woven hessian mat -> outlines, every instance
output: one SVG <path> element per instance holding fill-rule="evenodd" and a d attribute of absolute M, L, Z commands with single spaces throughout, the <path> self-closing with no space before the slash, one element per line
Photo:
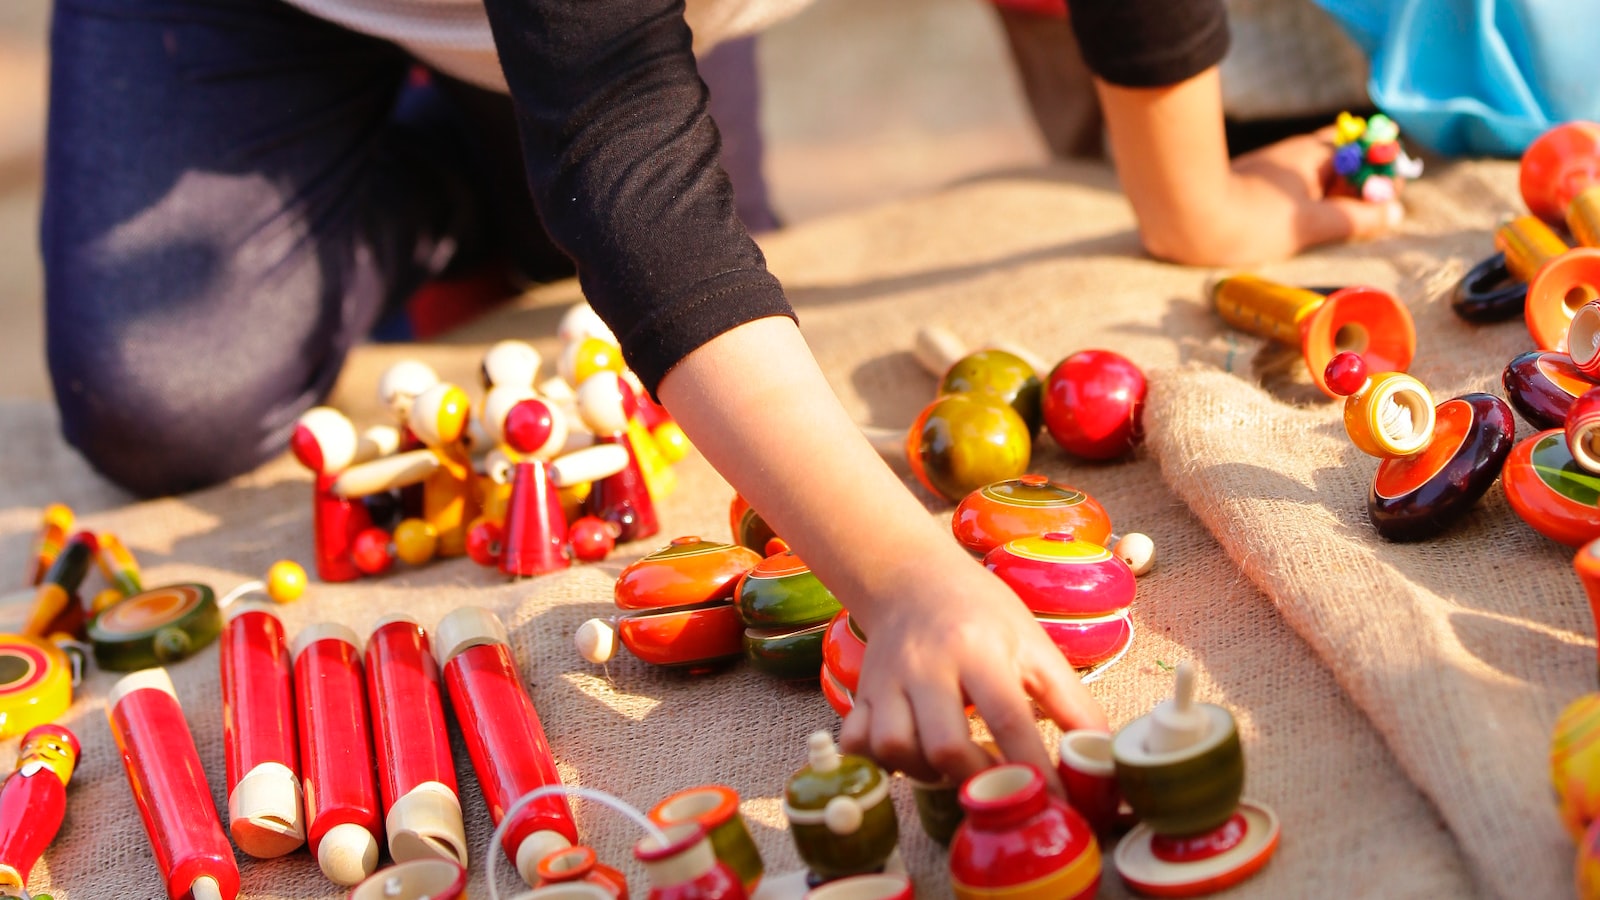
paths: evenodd
<path fill-rule="evenodd" d="M 1362 518 L 1370 461 L 1350 450 L 1326 401 L 1299 408 L 1252 387 L 1255 342 L 1227 334 L 1200 299 L 1205 273 L 1142 258 L 1128 211 L 1106 170 L 1069 168 L 986 179 L 917 200 L 807 225 L 764 242 L 836 391 L 863 423 L 908 425 L 935 387 L 907 353 L 919 325 L 941 322 L 972 342 L 1010 337 L 1051 360 L 1092 345 L 1117 349 L 1152 374 L 1148 446 L 1128 463 L 1082 466 L 1043 440 L 1032 468 L 1095 494 L 1120 530 L 1145 530 L 1158 544 L 1159 567 L 1140 581 L 1133 651 L 1091 688 L 1117 725 L 1148 711 L 1171 690 L 1170 666 L 1187 658 L 1198 666 L 1201 696 L 1235 712 L 1247 754 L 1247 794 L 1275 807 L 1285 829 L 1277 857 L 1234 896 L 1560 896 L 1571 870 L 1538 764 L 1554 712 L 1592 677 L 1593 649 L 1563 551 L 1531 535 L 1493 494 L 1469 528 L 1445 541 L 1402 550 L 1375 540 Z M 679 533 L 726 539 L 729 488 L 696 456 L 679 465 L 680 489 L 661 509 L 661 539 L 623 548 L 608 562 L 513 585 L 463 559 L 344 586 L 318 585 L 282 612 L 289 630 L 329 618 L 366 632 L 381 615 L 406 610 L 427 626 L 463 603 L 500 612 L 567 782 L 606 790 L 641 808 L 680 788 L 720 781 L 735 788 L 771 872 L 798 866 L 778 808 L 785 778 L 803 764 L 806 733 L 838 724 L 814 688 L 776 683 L 741 667 L 697 679 L 645 666 L 624 653 L 604 672 L 577 657 L 570 634 L 586 618 L 611 612 L 610 583 L 622 566 Z M 21 573 L 41 507 L 52 499 L 78 503 L 87 527 L 117 532 L 143 563 L 148 584 L 198 579 L 225 591 L 283 557 L 311 562 L 309 481 L 286 459 L 220 489 L 130 506 L 61 447 L 48 412 L 26 405 L 0 408 L 0 570 Z M 1416 219 L 1396 242 L 1332 250 L 1272 271 L 1285 278 L 1372 282 L 1401 291 L 1426 331 L 1418 372 L 1442 392 L 1485 383 L 1520 344 L 1511 332 L 1454 328 L 1436 294 L 1487 242 L 1487 229 L 1514 198 L 1514 172 L 1470 165 L 1415 185 Z M 105 721 L 104 697 L 115 676 L 93 674 L 66 719 L 85 743 L 64 832 L 36 870 L 32 886 L 61 898 L 158 897 L 163 892 Z M 334 398 L 362 424 L 377 421 L 372 393 L 385 364 L 415 354 L 466 385 L 488 340 L 521 336 L 552 352 L 554 324 L 577 291 L 571 283 L 544 288 L 438 345 L 363 348 Z M 171 669 L 220 809 L 225 799 L 217 654 L 213 648 Z M 277 862 L 241 861 L 248 898 L 342 897 L 303 851 Z M 903 850 L 921 897 L 950 896 L 943 851 L 920 833 L 904 783 L 896 784 Z M 578 827 L 604 860 L 625 870 L 643 896 L 643 872 L 627 855 L 636 829 L 610 812 L 577 802 Z M 458 735 L 453 739 L 473 856 L 473 898 L 487 898 L 485 864 L 505 860 L 487 855 L 489 819 Z M 1444 365 L 1443 346 L 1463 347 L 1472 364 Z M 1108 870 L 1101 896 L 1127 895 Z M 950 507 L 925 496 L 931 515 L 948 518 Z M 0 766 L 10 767 L 15 741 L 0 750 Z"/>

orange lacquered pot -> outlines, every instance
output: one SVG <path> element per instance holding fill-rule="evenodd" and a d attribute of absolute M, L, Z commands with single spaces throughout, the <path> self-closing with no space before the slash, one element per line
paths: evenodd
<path fill-rule="evenodd" d="M 967 495 L 957 507 L 952 520 L 952 529 L 958 541 L 970 551 L 982 555 L 1012 540 L 1055 532 L 1071 533 L 1080 539 L 1103 545 L 1111 533 L 1110 519 L 1104 508 L 1087 494 L 1038 474 L 1027 474 L 1018 478 L 990 484 Z"/>
<path fill-rule="evenodd" d="M 667 546 L 631 564 L 620 574 L 614 589 L 614 602 L 622 610 L 652 610 L 691 606 L 731 599 L 738 579 L 762 561 L 758 553 L 743 547 L 707 541 L 690 536 L 676 538 Z"/>
<path fill-rule="evenodd" d="M 772 555 L 775 551 L 773 541 L 781 541 L 771 527 L 750 505 L 742 496 L 736 493 L 730 503 L 730 528 L 735 543 L 763 555 Z"/>
<path fill-rule="evenodd" d="M 734 607 L 727 603 L 695 608 L 636 614 L 619 618 L 617 625 L 619 639 L 635 656 L 648 663 L 665 666 L 699 666 L 739 656 L 743 653 L 742 638 L 744 627 Z"/>
<path fill-rule="evenodd" d="M 1520 517 L 1538 532 L 1556 541 L 1576 547 L 1600 537 L 1600 476 L 1585 470 L 1572 458 L 1563 429 L 1550 429 L 1523 440 L 1512 449 L 1502 473 L 1502 483 L 1508 500 Z"/>
<path fill-rule="evenodd" d="M 823 641 L 823 664 L 821 682 L 824 695 L 833 708 L 842 718 L 853 708 L 853 694 L 857 687 L 866 647 L 866 638 L 855 624 L 847 611 L 841 611 L 831 620 Z"/>

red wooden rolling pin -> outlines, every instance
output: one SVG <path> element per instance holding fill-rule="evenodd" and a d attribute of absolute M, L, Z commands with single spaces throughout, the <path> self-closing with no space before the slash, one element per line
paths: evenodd
<path fill-rule="evenodd" d="M 381 824 L 358 636 L 348 628 L 331 622 L 304 627 L 294 640 L 292 651 L 299 745 L 309 848 L 326 877 L 338 885 L 357 885 L 376 869 L 381 841 Z"/>
<path fill-rule="evenodd" d="M 193 738 L 166 670 L 160 668 L 137 671 L 118 680 L 108 695 L 108 720 L 170 900 L 236 900 L 240 887 L 239 869 L 215 808 Z"/>
<path fill-rule="evenodd" d="M 22 896 L 31 869 L 57 834 L 65 815 L 66 789 L 81 752 L 79 743 L 71 731 L 59 725 L 49 724 L 35 727 L 23 735 L 16 768 L 0 787 L 0 896 Z"/>
<path fill-rule="evenodd" d="M 283 627 L 276 615 L 258 603 L 235 603 L 226 610 L 227 621 L 219 643 L 229 827 L 230 835 L 242 851 L 256 858 L 274 858 L 291 852 L 305 843 L 290 659 Z"/>
<path fill-rule="evenodd" d="M 494 824 L 498 827 L 506 811 L 524 795 L 538 787 L 560 783 L 560 776 L 534 705 L 526 691 L 509 648 L 506 630 L 498 617 L 483 608 L 463 607 L 447 615 L 437 626 L 435 645 L 450 699 Z M 578 834 L 566 798 L 548 797 L 528 804 L 508 828 L 503 842 L 504 851 L 530 886 L 538 882 L 537 863 L 550 853 L 578 843 Z"/>
<path fill-rule="evenodd" d="M 366 674 L 390 855 L 398 862 L 438 856 L 466 867 L 468 857 L 465 834 L 438 682 L 438 672 L 425 629 L 408 616 L 398 615 L 382 618 L 367 641 Z"/>

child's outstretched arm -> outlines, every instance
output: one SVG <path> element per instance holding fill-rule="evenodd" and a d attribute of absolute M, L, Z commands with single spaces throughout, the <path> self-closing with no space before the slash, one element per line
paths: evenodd
<path fill-rule="evenodd" d="M 938 772 L 960 778 L 987 766 L 990 758 L 970 740 L 963 695 L 986 721 L 1006 759 L 1034 763 L 1053 781 L 1052 764 L 1036 727 L 1033 702 L 1064 728 L 1107 728 L 1106 718 L 1058 650 L 1012 591 L 967 554 L 869 447 L 830 389 L 792 320 L 773 316 L 725 332 L 689 355 L 661 381 L 660 397 L 704 454 L 842 600 L 869 639 L 855 706 L 840 736 L 847 749 L 868 752 L 885 765 L 931 781 Z"/>
<path fill-rule="evenodd" d="M 1331 130 L 1294 137 L 1230 161 L 1225 140 L 1218 68 L 1212 67 L 1186 80 L 1166 87 L 1123 87 L 1097 80 L 1114 159 L 1125 191 L 1138 218 L 1141 237 L 1148 252 L 1160 258 L 1191 265 L 1232 266 L 1286 258 L 1317 244 L 1381 235 L 1399 222 L 1403 211 L 1398 201 L 1382 204 L 1330 195 L 1333 147 Z"/>

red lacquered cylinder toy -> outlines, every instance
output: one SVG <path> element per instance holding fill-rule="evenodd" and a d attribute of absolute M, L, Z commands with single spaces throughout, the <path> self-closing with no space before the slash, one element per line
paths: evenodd
<path fill-rule="evenodd" d="M 230 606 L 219 646 L 230 835 L 242 851 L 256 858 L 273 858 L 292 852 L 305 842 L 290 659 L 283 627 L 277 616 L 260 604 L 247 603 Z"/>
<path fill-rule="evenodd" d="M 437 666 L 425 630 L 409 616 L 395 615 L 381 619 L 368 639 L 365 660 L 373 733 L 390 855 L 398 862 L 437 856 L 466 866 L 468 854 L 454 768 L 439 689 Z"/>
<path fill-rule="evenodd" d="M 164 669 L 148 669 L 125 676 L 114 685 L 108 696 L 108 720 L 169 898 L 173 900 L 235 900 L 240 890 L 240 874 L 211 797 L 199 756 L 169 676 Z"/>
<path fill-rule="evenodd" d="M 1097 893 L 1101 872 L 1101 852 L 1091 829 L 1078 813 L 1046 791 L 1043 776 L 1029 764 L 1010 764 L 993 767 L 970 778 L 960 790 L 959 799 L 966 815 L 950 844 L 949 863 L 954 895 L 961 900 L 985 900 L 999 896 L 1087 900 Z"/>
<path fill-rule="evenodd" d="M 494 824 L 499 826 L 505 814 L 522 796 L 540 787 L 561 783 L 560 775 L 541 722 L 517 670 L 504 626 L 492 612 L 467 606 L 450 613 L 438 624 L 435 647 L 453 708 Z M 566 798 L 551 795 L 529 803 L 518 812 L 515 822 L 507 828 L 502 847 L 528 885 L 539 881 L 538 863 L 549 854 L 577 843 L 578 835 Z"/>
<path fill-rule="evenodd" d="M 718 860 L 703 826 L 694 822 L 687 822 L 662 829 L 665 842 L 653 836 L 643 839 L 635 846 L 634 855 L 645 866 L 650 883 L 649 900 L 743 900 L 747 896 L 737 876 L 730 867 Z"/>
<path fill-rule="evenodd" d="M 376 867 L 383 834 L 372 743 L 368 725 L 367 702 L 361 655 L 356 634 L 342 625 L 323 623 L 305 628 L 296 636 L 293 647 L 294 685 L 309 849 L 326 876 L 337 885 L 356 885 L 372 874 Z"/>
<path fill-rule="evenodd" d="M 73 732 L 61 726 L 52 724 L 34 728 L 24 735 L 16 767 L 0 787 L 0 896 L 21 895 L 33 866 L 56 835 L 64 818 L 66 803 L 66 788 L 82 751 Z"/>

